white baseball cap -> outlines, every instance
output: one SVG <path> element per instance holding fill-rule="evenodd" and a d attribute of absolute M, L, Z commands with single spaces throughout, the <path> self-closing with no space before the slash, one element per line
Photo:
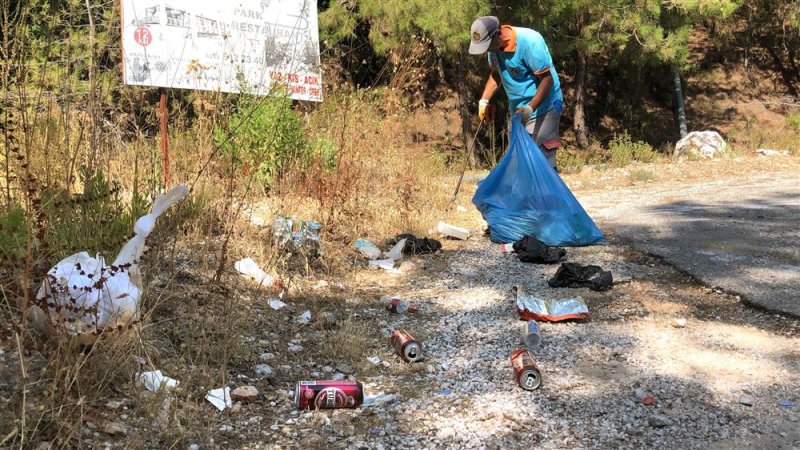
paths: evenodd
<path fill-rule="evenodd" d="M 469 54 L 477 55 L 485 53 L 488 49 L 491 43 L 492 39 L 499 29 L 499 21 L 497 17 L 493 16 L 484 16 L 475 20 L 471 27 L 471 41 L 469 49 Z"/>

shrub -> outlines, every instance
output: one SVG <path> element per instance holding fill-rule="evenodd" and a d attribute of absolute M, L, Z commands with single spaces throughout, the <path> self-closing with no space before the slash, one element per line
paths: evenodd
<path fill-rule="evenodd" d="M 557 167 L 561 173 L 579 173 L 583 168 L 586 163 L 585 155 L 579 154 L 573 155 L 562 150 L 557 153 Z"/>
<path fill-rule="evenodd" d="M 629 177 L 632 181 L 636 182 L 638 181 L 643 182 L 655 180 L 656 176 L 654 172 L 644 169 L 635 169 L 630 172 Z"/>
<path fill-rule="evenodd" d="M 230 158 L 236 168 L 241 168 L 247 171 L 254 170 L 257 179 L 267 188 L 280 178 L 292 166 L 299 164 L 305 165 L 310 161 L 309 146 L 302 127 L 301 117 L 293 111 L 291 98 L 284 96 L 270 96 L 266 97 L 242 96 L 234 110 L 223 126 L 216 127 L 214 131 L 214 143 Z"/>
<path fill-rule="evenodd" d="M 796 132 L 800 132 L 800 113 L 792 113 L 786 117 L 786 122 L 789 127 L 794 131 Z"/>
<path fill-rule="evenodd" d="M 113 256 L 131 236 L 134 222 L 138 217 L 145 214 L 147 209 L 147 201 L 135 190 L 129 205 L 123 200 L 120 187 L 117 183 L 108 181 L 101 171 L 92 171 L 84 167 L 80 171 L 80 179 L 84 189 L 81 194 L 68 195 L 65 191 L 44 191 L 43 213 L 46 223 L 44 236 L 48 248 L 53 254 L 61 256 L 84 250 L 90 253 L 101 252 Z"/>
<path fill-rule="evenodd" d="M 627 165 L 634 160 L 644 162 L 652 162 L 657 158 L 657 154 L 649 144 L 641 141 L 634 142 L 631 137 L 626 131 L 621 134 L 615 133 L 609 144 L 610 158 L 611 164 L 618 167 L 622 167 Z"/>
<path fill-rule="evenodd" d="M 1 265 L 21 259 L 24 255 L 27 234 L 25 214 L 23 208 L 18 205 L 14 205 L 6 211 L 0 211 L 0 265 Z"/>

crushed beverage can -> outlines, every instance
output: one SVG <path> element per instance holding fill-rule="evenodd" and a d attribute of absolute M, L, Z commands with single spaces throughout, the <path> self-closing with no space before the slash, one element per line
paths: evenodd
<path fill-rule="evenodd" d="M 538 324 L 535 320 L 528 320 L 525 326 L 524 335 L 524 341 L 526 345 L 530 350 L 535 351 L 539 349 L 541 345 L 541 341 L 540 328 Z"/>
<path fill-rule="evenodd" d="M 398 329 L 393 331 L 390 337 L 390 344 L 394 347 L 396 352 L 400 355 L 403 360 L 410 363 L 419 360 L 422 356 L 422 346 L 411 334 L 402 329 Z"/>
<path fill-rule="evenodd" d="M 539 388 L 541 384 L 541 374 L 535 363 L 532 353 L 526 349 L 517 349 L 512 353 L 510 358 L 516 381 L 523 389 L 530 390 L 535 390 Z"/>
<path fill-rule="evenodd" d="M 396 313 L 402 313 L 406 312 L 413 313 L 418 313 L 418 305 L 409 304 L 401 299 L 397 297 L 392 297 L 386 305 L 386 309 L 391 312 Z"/>
<path fill-rule="evenodd" d="M 362 404 L 364 400 L 364 392 L 362 383 L 358 381 L 346 380 L 324 380 L 320 381 L 298 381 L 295 387 L 294 402 L 296 407 L 301 410 L 310 409 L 326 409 L 349 408 L 356 408 Z"/>

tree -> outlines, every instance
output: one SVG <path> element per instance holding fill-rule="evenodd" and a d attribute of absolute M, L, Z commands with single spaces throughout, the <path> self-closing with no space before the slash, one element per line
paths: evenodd
<path fill-rule="evenodd" d="M 446 66 L 453 69 L 452 78 L 448 80 L 460 96 L 459 114 L 461 119 L 464 147 L 472 140 L 472 116 L 469 104 L 473 101 L 468 84 L 464 82 L 465 53 L 468 47 L 470 27 L 475 18 L 488 12 L 488 0 L 454 0 L 446 2 L 437 2 L 425 0 L 352 0 L 331 3 L 329 8 L 320 14 L 320 22 L 323 40 L 327 40 L 329 45 L 341 42 L 354 37 L 359 23 L 367 23 L 369 27 L 369 40 L 376 52 L 381 55 L 403 54 L 412 44 L 423 40 L 430 43 L 430 49 L 435 55 L 435 65 L 441 77 L 447 78 Z M 389 61 L 397 67 L 404 58 L 390 58 Z M 474 152 L 467 155 L 471 164 L 475 164 L 476 158 Z"/>
<path fill-rule="evenodd" d="M 707 20 L 718 21 L 730 17 L 742 4 L 744 0 L 671 0 L 667 1 L 649 0 L 648 8 L 632 8 L 627 20 L 627 29 L 635 39 L 644 58 L 650 57 L 671 68 L 676 102 L 676 109 L 681 137 L 686 135 L 687 129 L 681 80 L 681 73 L 686 67 L 689 55 L 688 39 L 694 27 Z"/>

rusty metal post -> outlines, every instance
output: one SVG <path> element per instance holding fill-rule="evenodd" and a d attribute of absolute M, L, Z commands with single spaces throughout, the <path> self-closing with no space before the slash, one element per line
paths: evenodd
<path fill-rule="evenodd" d="M 163 187 L 166 188 L 171 185 L 170 168 L 170 163 L 168 143 L 167 112 L 167 106 L 166 91 L 163 87 L 159 88 L 160 96 L 160 125 L 161 143 L 162 165 Z"/>

